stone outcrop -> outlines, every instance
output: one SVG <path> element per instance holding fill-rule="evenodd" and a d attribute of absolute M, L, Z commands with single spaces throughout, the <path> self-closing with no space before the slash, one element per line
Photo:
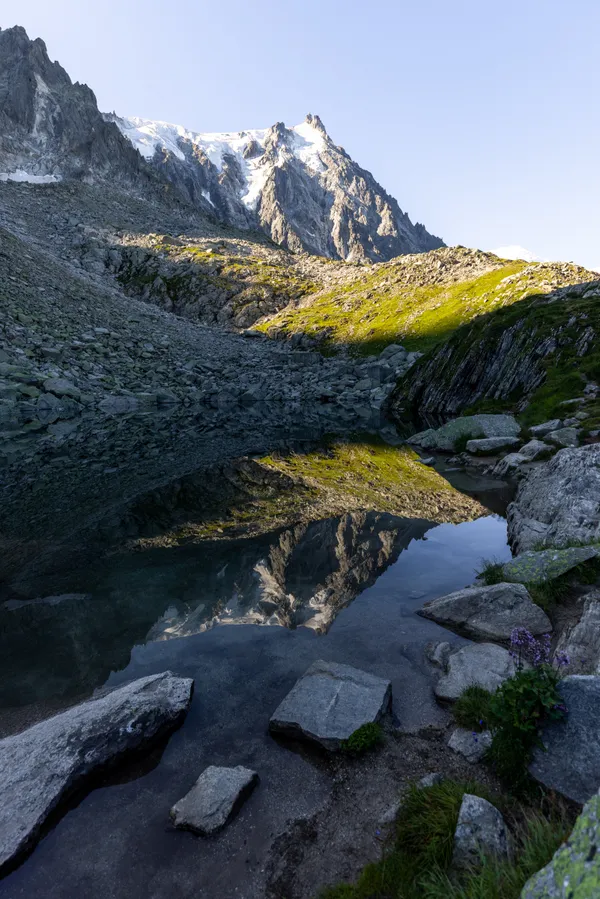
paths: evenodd
<path fill-rule="evenodd" d="M 557 851 L 550 862 L 527 882 L 521 894 L 521 899 L 592 899 L 600 894 L 600 868 L 598 862 L 598 853 L 600 849 L 600 793 L 587 801 L 576 822 L 570 837 Z"/>
<path fill-rule="evenodd" d="M 597 274 L 574 266 L 563 264 L 528 267 L 523 272 L 504 278 L 503 287 L 520 295 L 518 303 L 506 306 L 501 302 L 494 308 L 482 304 L 481 313 L 424 356 L 411 374 L 400 381 L 390 403 L 390 411 L 398 420 L 409 420 L 416 416 L 426 420 L 439 421 L 454 417 L 482 402 L 504 403 L 520 411 L 526 408 L 532 395 L 545 381 L 549 364 L 564 364 L 566 371 L 573 368 L 571 353 L 574 346 L 578 357 L 584 357 L 593 348 L 596 329 L 595 309 L 600 290 Z M 581 300 L 590 301 L 586 309 L 581 309 Z M 552 309 L 552 315 L 546 315 L 546 306 Z M 549 277 L 541 280 L 543 272 Z"/>
<path fill-rule="evenodd" d="M 236 811 L 258 782 L 258 776 L 256 772 L 242 766 L 232 768 L 209 766 L 200 776 L 190 791 L 171 808 L 170 816 L 175 828 L 188 830 L 201 835 L 210 835 L 222 829 L 235 811 Z"/>
<path fill-rule="evenodd" d="M 508 640 L 514 628 L 520 626 L 525 627 L 535 635 L 551 632 L 552 628 L 551 622 L 541 608 L 533 602 L 526 588 L 522 584 L 502 583 L 494 585 L 470 587 L 427 602 L 417 613 L 422 616 L 428 618 L 474 639 L 487 640 Z"/>
<path fill-rule="evenodd" d="M 542 747 L 535 750 L 529 770 L 534 777 L 550 789 L 556 790 L 576 802 L 585 803 L 600 787 L 600 676 L 573 675 L 562 679 L 559 689 L 568 714 L 561 720 L 547 724 L 542 731 L 541 737 Z"/>
<path fill-rule="evenodd" d="M 0 775 L 3 799 L 0 808 L 0 871 L 15 861 L 34 844 L 44 823 L 59 804 L 74 788 L 81 786 L 94 771 L 134 750 L 138 750 L 159 736 L 175 728 L 186 714 L 191 700 L 193 681 L 167 672 L 139 679 L 114 690 L 99 698 L 87 701 L 15 735 L 0 740 Z"/>
<path fill-rule="evenodd" d="M 315 661 L 280 704 L 271 717 L 269 727 L 272 732 L 305 739 L 319 744 L 329 750 L 337 750 L 361 725 L 379 721 L 389 708 L 391 700 L 391 682 L 352 667 L 331 662 Z"/>
<path fill-rule="evenodd" d="M 510 504 L 507 514 L 509 542 L 514 552 L 519 553 L 539 546 L 562 547 L 573 541 L 587 543 L 600 540 L 600 518 L 598 514 L 600 503 L 600 444 L 593 444 L 579 448 L 566 448 L 560 451 L 551 459 L 532 472 L 521 482 L 514 502 Z"/>
<path fill-rule="evenodd" d="M 566 669 L 569 674 L 600 674 L 600 590 L 594 589 L 587 594 L 583 601 L 583 609 L 579 621 L 562 632 L 555 650 L 555 655 L 560 658 L 568 660 Z"/>

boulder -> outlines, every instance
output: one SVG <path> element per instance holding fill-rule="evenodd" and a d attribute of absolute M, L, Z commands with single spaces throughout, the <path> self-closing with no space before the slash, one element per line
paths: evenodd
<path fill-rule="evenodd" d="M 337 750 L 358 728 L 367 723 L 379 721 L 388 709 L 391 701 L 391 685 L 389 681 L 346 665 L 319 660 L 314 662 L 279 705 L 270 720 L 270 731 L 313 741 L 330 750 Z"/>
<path fill-rule="evenodd" d="M 210 835 L 223 828 L 235 810 L 237 810 L 258 782 L 258 773 L 242 766 L 232 767 L 223 767 L 209 766 L 200 776 L 192 788 L 170 811 L 171 820 L 176 828 L 190 830 L 195 833 L 203 835 Z"/>
<path fill-rule="evenodd" d="M 520 448 L 519 453 L 531 461 L 550 455 L 554 452 L 554 448 L 542 441 L 537 439 L 532 439 Z"/>
<path fill-rule="evenodd" d="M 579 431 L 573 427 L 566 427 L 550 432 L 546 435 L 546 439 L 557 446 L 566 447 L 572 447 L 577 446 L 579 441 L 578 437 Z"/>
<path fill-rule="evenodd" d="M 516 666 L 508 650 L 493 643 L 482 643 L 465 645 L 451 654 L 448 659 L 446 673 L 440 677 L 435 687 L 435 694 L 440 700 L 456 701 L 468 686 L 477 685 L 493 693 L 500 684 L 515 674 Z"/>
<path fill-rule="evenodd" d="M 17 734 L 0 740 L 0 780 L 2 784 L 2 802 L 0 806 L 0 872 L 34 844 L 45 821 L 64 796 L 83 783 L 97 769 L 146 744 L 175 727 L 186 713 L 191 700 L 193 679 L 177 677 L 170 672 L 164 672 L 133 681 L 98 698 L 89 700 Z"/>
<path fill-rule="evenodd" d="M 559 577 L 581 564 L 594 558 L 600 553 L 600 546 L 575 547 L 523 552 L 503 566 L 503 575 L 507 580 L 519 583 L 542 583 Z"/>
<path fill-rule="evenodd" d="M 68 380 L 61 378 L 51 378 L 44 381 L 43 386 L 45 391 L 53 394 L 58 397 L 69 397 L 76 400 L 80 398 L 81 392 L 79 388 L 78 388 Z"/>
<path fill-rule="evenodd" d="M 529 769 L 532 776 L 546 786 L 579 803 L 585 803 L 600 787 L 600 676 L 584 675 L 567 676 L 560 684 L 560 693 L 568 712 L 563 720 L 551 722 L 543 729 L 541 736 L 542 746 L 534 751 Z"/>
<path fill-rule="evenodd" d="M 508 854 L 508 842 L 506 826 L 501 813 L 488 801 L 475 795 L 465 794 L 461 804 L 454 839 L 454 845 L 452 861 L 456 868 L 468 868 L 479 863 L 483 853 L 505 858 Z"/>
<path fill-rule="evenodd" d="M 578 623 L 563 632 L 556 647 L 555 657 L 566 657 L 568 661 L 566 670 L 571 674 L 600 674 L 600 590 L 595 589 L 585 597 L 583 612 Z"/>
<path fill-rule="evenodd" d="M 436 429 L 429 429 L 410 438 L 408 442 L 422 447 L 426 449 L 435 449 L 450 452 L 455 450 L 457 441 L 461 438 L 491 438 L 495 437 L 514 438 L 518 436 L 521 430 L 521 426 L 512 415 L 482 414 L 455 419 Z"/>
<path fill-rule="evenodd" d="M 517 446 L 520 442 L 519 438 L 515 437 L 492 437 L 488 438 L 473 439 L 468 441 L 466 445 L 466 452 L 476 455 L 492 455 L 500 451 Z"/>
<path fill-rule="evenodd" d="M 514 502 L 509 505 L 507 513 L 509 543 L 515 552 L 519 553 L 533 548 L 539 543 L 551 547 L 561 547 L 573 542 L 589 543 L 600 540 L 600 444 L 593 444 L 577 448 L 562 449 L 551 459 L 530 472 L 520 484 Z"/>
<path fill-rule="evenodd" d="M 529 430 L 530 434 L 534 437 L 542 437 L 553 431 L 559 430 L 562 426 L 562 421 L 559 419 L 555 419 L 530 427 Z"/>
<path fill-rule="evenodd" d="M 527 466 L 531 460 L 525 455 L 520 452 L 515 452 L 507 455 L 501 459 L 492 467 L 487 472 L 496 478 L 504 478 L 508 476 L 515 477 L 522 475 L 524 470 L 523 466 Z"/>
<path fill-rule="evenodd" d="M 468 761 L 472 763 L 480 761 L 490 747 L 492 742 L 492 736 L 489 730 L 476 733 L 466 729 L 458 728 L 452 733 L 448 743 L 449 748 L 461 755 Z"/>
<path fill-rule="evenodd" d="M 433 620 L 442 625 L 449 627 L 475 639 L 490 640 L 509 640 L 512 630 L 519 626 L 525 627 L 535 636 L 552 631 L 551 622 L 541 608 L 533 602 L 526 588 L 521 584 L 502 583 L 494 585 L 470 587 L 427 602 L 417 613 L 423 617 Z"/>
<path fill-rule="evenodd" d="M 570 837 L 557 851 L 550 862 L 526 883 L 521 894 L 521 899 L 591 899 L 600 895 L 600 867 L 598 859 L 598 853 L 600 845 L 600 794 L 596 794 L 586 803 L 576 822 Z"/>

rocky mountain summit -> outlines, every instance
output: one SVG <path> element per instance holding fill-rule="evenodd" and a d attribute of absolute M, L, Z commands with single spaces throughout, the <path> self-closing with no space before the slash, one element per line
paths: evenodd
<path fill-rule="evenodd" d="M 288 128 L 280 121 L 268 129 L 226 133 L 194 133 L 177 126 L 135 118 L 127 119 L 113 114 L 104 116 L 106 121 L 114 122 L 135 147 L 194 204 L 200 197 L 208 201 L 219 219 L 241 228 L 260 227 L 277 243 L 289 249 L 353 261 L 364 259 L 385 260 L 403 253 L 422 252 L 443 246 L 440 239 L 429 234 L 422 224 L 413 225 L 409 218 L 368 172 L 358 166 L 341 147 L 335 145 L 318 116 L 309 113 L 301 124 Z"/>
<path fill-rule="evenodd" d="M 100 113 L 94 94 L 85 84 L 73 83 L 59 63 L 50 61 L 43 40 L 30 40 L 23 28 L 18 26 L 0 32 L 0 179 L 50 184 L 65 180 L 103 181 L 119 182 L 138 194 L 166 196 L 212 219 L 237 228 L 264 231 L 273 241 L 287 248 L 345 260 L 384 260 L 405 252 L 424 252 L 444 244 L 410 219 L 369 173 L 356 164 L 341 147 L 334 145 L 318 116 L 308 115 L 303 123 L 290 129 L 280 122 L 268 129 L 225 134 L 200 134 L 164 123 Z"/>

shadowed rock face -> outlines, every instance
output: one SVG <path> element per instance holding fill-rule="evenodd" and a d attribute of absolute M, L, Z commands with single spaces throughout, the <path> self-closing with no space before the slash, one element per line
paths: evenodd
<path fill-rule="evenodd" d="M 61 178 L 119 177 L 124 180 L 151 179 L 151 174 L 138 154 L 112 123 L 105 122 L 98 110 L 95 96 L 87 86 L 77 83 L 73 84 L 64 69 L 57 63 L 49 60 L 44 42 L 40 38 L 31 42 L 22 26 L 0 31 L 0 172 L 11 173 L 21 170 L 31 175 Z"/>

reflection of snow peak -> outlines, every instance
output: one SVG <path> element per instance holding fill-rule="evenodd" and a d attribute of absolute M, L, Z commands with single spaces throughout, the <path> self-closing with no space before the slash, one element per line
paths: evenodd
<path fill-rule="evenodd" d="M 26 182 L 36 184 L 47 184 L 60 182 L 61 178 L 54 175 L 38 175 L 30 174 L 20 169 L 19 169 L 12 173 L 0 173 L 0 182 L 14 181 L 15 182 Z"/>
<path fill-rule="evenodd" d="M 223 169 L 225 156 L 234 156 L 245 178 L 246 189 L 240 198 L 247 208 L 255 210 L 268 175 L 268 167 L 264 165 L 262 158 L 269 129 L 216 133 L 198 133 L 190 131 L 180 126 L 133 117 L 106 116 L 114 121 L 124 135 L 145 158 L 151 159 L 158 149 L 172 154 L 182 161 L 186 158 L 184 151 L 186 143 L 201 150 L 220 173 Z M 327 169 L 320 157 L 320 152 L 324 147 L 326 138 L 320 129 L 306 121 L 290 129 L 293 134 L 292 154 L 313 172 L 322 172 Z M 275 165 L 281 166 L 286 160 L 285 153 L 280 153 Z M 210 197 L 204 196 L 211 203 Z"/>

